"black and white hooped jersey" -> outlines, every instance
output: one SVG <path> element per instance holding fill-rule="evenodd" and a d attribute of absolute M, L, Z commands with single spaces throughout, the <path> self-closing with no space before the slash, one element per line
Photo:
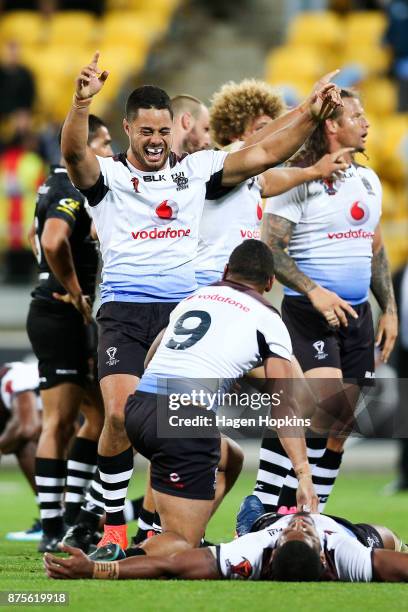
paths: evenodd
<path fill-rule="evenodd" d="M 270 526 L 260 531 L 242 536 L 229 543 L 218 545 L 210 548 L 216 557 L 219 571 L 224 578 L 234 580 L 258 580 L 262 579 L 264 564 L 270 561 L 270 554 L 264 554 L 275 549 L 277 540 L 287 526 L 293 515 L 285 515 Z M 371 555 L 373 549 L 362 545 L 350 531 L 330 517 L 320 514 L 311 514 L 320 539 L 321 546 L 330 567 L 330 579 L 351 582 L 370 582 L 373 577 Z"/>
<path fill-rule="evenodd" d="M 101 171 L 98 181 L 91 189 L 83 190 L 91 207 L 91 213 L 97 230 L 103 262 L 101 293 L 102 302 L 115 301 L 138 302 L 167 301 L 178 301 L 190 295 L 197 287 L 193 262 L 197 252 L 199 224 L 206 195 L 214 198 L 221 187 L 223 167 L 227 152 L 206 150 L 179 158 L 172 152 L 165 168 L 155 172 L 143 172 L 131 165 L 124 154 L 110 158 L 97 157 Z"/>
<path fill-rule="evenodd" d="M 17 394 L 27 391 L 37 391 L 39 387 L 39 380 L 38 363 L 10 362 L 0 368 L 0 399 L 1 407 L 11 411 L 13 399 Z"/>
<path fill-rule="evenodd" d="M 169 324 L 158 348 L 147 368 L 138 387 L 139 390 L 156 393 L 160 388 L 160 381 L 171 378 L 194 380 L 208 379 L 221 381 L 237 379 L 270 357 L 279 357 L 290 361 L 292 352 L 290 337 L 286 327 L 277 311 L 259 294 L 243 285 L 228 281 L 222 281 L 201 289 L 183 301 L 171 312 Z"/>
<path fill-rule="evenodd" d="M 295 223 L 291 239 L 288 246 L 289 255 L 294 259 L 300 270 L 321 286 L 333 291 L 352 304 L 358 304 L 367 300 L 371 277 L 372 244 L 375 231 L 380 219 L 382 192 L 381 184 L 375 172 L 369 168 L 353 164 L 347 170 L 341 180 L 322 180 L 305 183 L 282 194 L 268 199 L 264 212 L 280 216 Z M 285 286 L 285 295 L 300 295 L 291 289 Z"/>

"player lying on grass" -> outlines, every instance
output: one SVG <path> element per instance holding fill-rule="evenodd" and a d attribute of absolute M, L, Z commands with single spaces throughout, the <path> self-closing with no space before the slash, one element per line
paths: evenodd
<path fill-rule="evenodd" d="M 262 515 L 254 524 L 251 532 L 225 544 L 181 552 L 163 557 L 147 556 L 134 556 L 111 562 L 93 562 L 79 549 L 64 546 L 64 551 L 72 555 L 68 558 L 60 558 L 47 553 L 44 557 L 45 572 L 50 578 L 61 579 L 93 578 L 100 579 L 155 579 L 174 578 L 190 580 L 208 579 L 298 581 L 395 582 L 408 582 L 408 558 L 406 545 L 388 528 L 366 524 L 353 524 L 345 519 L 304 512 L 285 516 L 272 513 Z"/>

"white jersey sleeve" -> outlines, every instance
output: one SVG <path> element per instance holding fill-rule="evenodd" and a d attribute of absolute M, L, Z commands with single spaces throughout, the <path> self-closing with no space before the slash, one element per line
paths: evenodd
<path fill-rule="evenodd" d="M 372 548 L 366 547 L 357 540 L 338 533 L 327 535 L 326 546 L 327 550 L 334 552 L 334 562 L 339 580 L 350 582 L 371 582 L 373 577 L 372 566 Z"/>
<path fill-rule="evenodd" d="M 194 162 L 194 170 L 197 175 L 202 177 L 206 182 L 210 181 L 213 176 L 216 175 L 222 171 L 226 157 L 227 157 L 228 153 L 224 151 L 204 150 L 192 154 L 189 158 L 190 162 Z"/>
<path fill-rule="evenodd" d="M 28 364 L 21 362 L 15 362 L 10 364 L 10 368 L 1 381 L 1 398 L 6 408 L 10 410 L 12 406 L 13 398 L 18 394 L 27 391 L 35 391 L 39 386 L 39 381 L 38 364 Z"/>
<path fill-rule="evenodd" d="M 291 221 L 296 224 L 300 221 L 304 204 L 306 199 L 306 184 L 302 184 L 280 195 L 267 198 L 264 212 L 267 213 L 277 215 Z"/>
<path fill-rule="evenodd" d="M 292 346 L 290 336 L 287 328 L 280 317 L 271 309 L 266 309 L 260 322 L 258 334 L 262 336 L 260 344 L 264 342 L 264 358 L 271 354 L 276 355 L 290 361 L 292 357 Z"/>
<path fill-rule="evenodd" d="M 229 543 L 219 545 L 215 547 L 218 567 L 219 571 L 223 578 L 233 580 L 259 580 L 261 576 L 263 557 L 265 549 L 274 547 L 279 534 L 272 534 L 266 529 L 261 531 L 245 535 L 236 539 Z"/>

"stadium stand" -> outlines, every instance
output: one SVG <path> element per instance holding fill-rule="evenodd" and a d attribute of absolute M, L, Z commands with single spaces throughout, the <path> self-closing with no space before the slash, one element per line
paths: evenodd
<path fill-rule="evenodd" d="M 316 77 L 324 72 L 340 68 L 354 75 L 355 84 L 361 92 L 363 100 L 371 125 L 367 147 L 368 164 L 379 173 L 384 185 L 384 234 L 393 269 L 402 264 L 408 256 L 408 212 L 407 189 L 408 155 L 408 114 L 398 113 L 398 92 L 396 82 L 389 76 L 393 54 L 383 41 L 388 19 L 383 11 L 353 11 L 343 15 L 328 10 L 299 12 L 290 23 L 284 43 L 270 50 L 266 57 L 265 72 L 266 79 L 272 84 L 296 91 L 299 97 L 304 95 Z M 360 163 L 364 164 L 367 160 L 360 158 Z"/>

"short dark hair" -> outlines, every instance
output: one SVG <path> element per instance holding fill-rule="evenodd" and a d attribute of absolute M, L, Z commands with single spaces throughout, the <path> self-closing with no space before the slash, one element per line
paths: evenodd
<path fill-rule="evenodd" d="M 89 145 L 91 141 L 95 138 L 97 130 L 101 127 L 107 127 L 103 120 L 96 116 L 97 115 L 90 114 L 88 118 L 88 137 L 87 144 Z M 58 143 L 61 148 L 61 143 L 63 124 L 58 133 Z"/>
<path fill-rule="evenodd" d="M 295 581 L 299 582 L 308 581 L 319 581 L 322 575 L 323 567 L 319 553 L 309 545 L 302 541 L 292 540 L 277 548 L 272 561 L 271 570 L 271 579 L 278 581 Z"/>
<path fill-rule="evenodd" d="M 87 144 L 89 145 L 91 142 L 96 136 L 98 129 L 102 127 L 106 127 L 106 125 L 103 121 L 103 120 L 96 116 L 97 115 L 90 114 L 88 118 L 88 139 Z"/>
<path fill-rule="evenodd" d="M 126 117 L 129 121 L 137 117 L 139 109 L 167 109 L 172 119 L 173 117 L 173 112 L 171 106 L 171 100 L 167 93 L 161 88 L 149 85 L 145 85 L 134 90 L 129 96 L 126 103 Z"/>
<path fill-rule="evenodd" d="M 261 285 L 267 282 L 269 278 L 274 275 L 274 265 L 272 252 L 268 246 L 259 240 L 253 239 L 247 239 L 234 249 L 230 256 L 228 264 L 228 269 L 229 273 L 246 280 L 254 282 Z"/>

